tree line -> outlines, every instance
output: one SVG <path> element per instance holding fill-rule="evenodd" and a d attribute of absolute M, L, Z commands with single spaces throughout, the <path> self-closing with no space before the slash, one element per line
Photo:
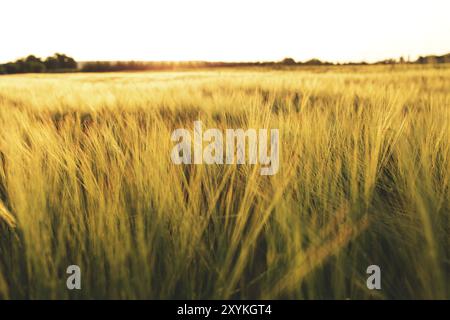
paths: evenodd
<path fill-rule="evenodd" d="M 345 65 L 370 65 L 366 62 L 334 63 L 313 59 L 302 62 L 296 61 L 292 58 L 286 58 L 280 61 L 252 62 L 219 62 L 197 61 L 176 62 L 166 61 L 157 62 L 131 61 L 97 61 L 78 63 L 71 57 L 64 54 L 55 53 L 55 54 L 44 59 L 39 58 L 34 55 L 1 65 L 0 66 L 0 74 L 31 73 L 58 72 L 108 72 L 131 71 L 172 70 L 204 68 L 239 67 L 274 67 L 274 68 L 286 66 L 322 66 Z M 402 57 L 398 59 L 389 59 L 376 62 L 371 64 L 382 64 L 386 65 L 403 64 L 433 64 L 450 63 L 450 54 L 439 56 L 431 56 L 420 57 L 414 61 L 406 60 Z"/>
<path fill-rule="evenodd" d="M 159 62 L 129 61 L 97 61 L 82 63 L 80 70 L 82 72 L 107 72 L 130 71 L 172 70 L 186 69 L 205 68 L 238 67 L 268 67 L 289 66 L 322 66 L 345 65 L 370 65 L 366 62 L 333 63 L 316 59 L 312 59 L 300 62 L 288 57 L 280 61 L 250 62 L 219 62 L 197 61 L 174 62 L 166 61 Z M 372 63 L 373 64 L 419 64 L 450 63 L 450 54 L 440 56 L 432 56 L 420 57 L 415 61 L 408 61 L 403 58 L 395 59 L 389 59 Z"/>
<path fill-rule="evenodd" d="M 34 73 L 55 72 L 61 72 L 76 71 L 78 66 L 76 61 L 72 58 L 64 54 L 56 53 L 55 54 L 44 59 L 44 60 L 34 55 L 30 55 L 25 58 L 19 59 L 13 62 L 9 62 L 0 66 L 0 74 Z"/>

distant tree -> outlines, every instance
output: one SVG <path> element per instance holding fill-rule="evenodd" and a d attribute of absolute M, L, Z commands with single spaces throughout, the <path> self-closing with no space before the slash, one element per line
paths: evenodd
<path fill-rule="evenodd" d="M 58 61 L 60 68 L 65 69 L 75 69 L 77 68 L 77 64 L 75 60 L 71 57 L 69 57 L 63 54 L 60 54 L 56 53 L 55 56 Z"/>
<path fill-rule="evenodd" d="M 295 65 L 296 63 L 296 61 L 292 58 L 286 57 L 288 58 L 284 58 L 280 63 L 284 65 Z"/>
<path fill-rule="evenodd" d="M 311 59 L 305 62 L 304 64 L 307 65 L 320 65 L 324 64 L 321 60 L 313 58 L 314 59 Z"/>
<path fill-rule="evenodd" d="M 45 65 L 47 69 L 53 71 L 71 69 L 75 69 L 77 68 L 77 64 L 75 60 L 71 57 L 68 56 L 64 54 L 55 53 L 53 56 L 47 57 L 45 61 Z"/>
<path fill-rule="evenodd" d="M 422 56 L 418 56 L 420 57 L 416 60 L 416 63 L 421 64 L 427 63 L 426 62 L 426 58 Z"/>
<path fill-rule="evenodd" d="M 24 72 L 41 73 L 46 71 L 46 67 L 42 60 L 33 55 L 28 55 L 30 56 L 26 57 L 23 63 L 23 70 Z"/>
<path fill-rule="evenodd" d="M 55 70 L 60 69 L 60 68 L 59 64 L 58 59 L 53 56 L 49 57 L 47 57 L 44 63 L 45 63 L 47 69 L 50 70 Z"/>

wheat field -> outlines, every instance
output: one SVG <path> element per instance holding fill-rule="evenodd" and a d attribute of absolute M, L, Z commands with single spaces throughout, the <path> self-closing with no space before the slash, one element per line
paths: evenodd
<path fill-rule="evenodd" d="M 449 299 L 450 130 L 450 66 L 399 66 L 394 67 L 374 66 L 264 69 L 260 68 L 134 73 L 17 75 L 0 77 L 0 299 L 337 299 Z M 278 128 L 280 133 L 280 169 L 275 176 L 260 176 L 257 165 L 175 165 L 170 160 L 172 130 L 180 127 L 191 128 L 197 119 L 209 128 Z M 73 264 L 79 265 L 82 272 L 82 290 L 69 291 L 66 286 L 66 267 Z M 368 290 L 366 267 L 379 264 L 382 274 L 382 290 Z"/>

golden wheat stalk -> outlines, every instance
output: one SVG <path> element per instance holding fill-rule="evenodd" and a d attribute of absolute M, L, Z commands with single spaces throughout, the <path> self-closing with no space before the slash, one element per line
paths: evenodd
<path fill-rule="evenodd" d="M 347 223 L 341 226 L 335 236 L 330 240 L 323 244 L 309 248 L 305 253 L 300 253 L 296 260 L 296 267 L 293 268 L 276 283 L 274 287 L 275 291 L 279 294 L 285 292 L 290 292 L 298 288 L 298 283 L 308 274 L 314 270 L 323 263 L 328 258 L 336 254 L 346 246 L 349 242 L 360 234 L 368 227 L 369 222 L 366 216 L 353 225 Z"/>
<path fill-rule="evenodd" d="M 16 225 L 16 221 L 14 217 L 8 210 L 2 202 L 0 200 L 0 220 L 1 220 L 5 221 L 7 225 L 14 228 Z"/>

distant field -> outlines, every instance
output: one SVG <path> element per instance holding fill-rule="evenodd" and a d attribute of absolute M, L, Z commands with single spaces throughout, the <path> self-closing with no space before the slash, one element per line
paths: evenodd
<path fill-rule="evenodd" d="M 0 77 L 0 298 L 131 298 L 286 298 L 291 299 L 426 298 L 449 299 L 450 129 L 450 65 L 436 66 L 404 66 L 330 67 L 302 69 L 222 69 L 182 72 L 20 75 Z M 280 132 L 280 170 L 275 176 L 261 176 L 255 165 L 174 165 L 170 160 L 172 131 L 178 127 L 191 128 L 197 119 L 210 128 L 278 128 Z M 82 272 L 82 291 L 69 291 L 66 287 L 66 267 L 72 264 L 80 265 Z M 366 268 L 371 264 L 380 265 L 382 274 L 382 290 L 368 290 Z"/>

